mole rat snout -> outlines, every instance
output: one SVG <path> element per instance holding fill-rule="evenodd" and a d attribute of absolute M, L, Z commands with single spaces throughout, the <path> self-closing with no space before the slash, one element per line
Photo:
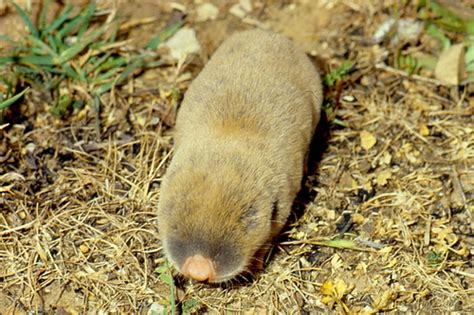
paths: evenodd
<path fill-rule="evenodd" d="M 205 231 L 199 231 L 195 230 L 189 234 L 178 231 L 168 238 L 164 239 L 164 245 L 171 261 L 176 267 L 180 273 L 189 278 L 199 281 L 214 283 L 227 281 L 229 279 L 242 272 L 248 264 L 244 251 L 231 241 L 221 236 L 214 238 Z"/>
<path fill-rule="evenodd" d="M 182 273 L 186 276 L 198 281 L 206 281 L 213 282 L 216 278 L 216 273 L 215 269 L 214 264 L 211 259 L 204 257 L 198 254 L 191 257 L 187 258 L 185 262 L 182 267 Z"/>

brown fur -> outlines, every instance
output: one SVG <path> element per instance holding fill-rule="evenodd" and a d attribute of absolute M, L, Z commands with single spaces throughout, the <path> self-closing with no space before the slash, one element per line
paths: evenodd
<path fill-rule="evenodd" d="M 287 38 L 274 33 L 258 30 L 236 33 L 223 43 L 188 89 L 177 117 L 174 156 L 162 184 L 158 215 L 160 233 L 166 255 L 179 270 L 187 258 L 197 253 L 210 258 L 216 267 L 217 282 L 232 278 L 247 268 L 255 254 L 279 232 L 287 220 L 294 199 L 300 188 L 304 161 L 313 133 L 318 122 L 322 95 L 319 75 L 305 54 L 297 49 Z"/>

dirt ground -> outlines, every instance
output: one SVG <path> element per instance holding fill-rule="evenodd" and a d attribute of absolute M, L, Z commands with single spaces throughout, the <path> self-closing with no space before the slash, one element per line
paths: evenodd
<path fill-rule="evenodd" d="M 116 313 L 157 314 L 170 307 L 172 298 L 179 312 L 237 314 L 313 314 L 320 313 L 365 314 L 385 313 L 434 314 L 449 313 L 466 314 L 474 312 L 474 96 L 473 83 L 450 86 L 431 78 L 429 74 L 412 77 L 394 68 L 390 58 L 393 49 L 388 42 L 371 43 L 370 39 L 381 24 L 393 15 L 396 7 L 401 16 L 414 16 L 414 4 L 401 5 L 404 1 L 253 0 L 244 18 L 228 13 L 236 1 L 104 1 L 98 2 L 101 8 L 118 10 L 125 21 L 141 21 L 124 36 L 132 40 L 128 45 L 141 45 L 172 21 L 182 19 L 188 27 L 196 30 L 202 50 L 182 67 L 169 63 L 144 73 L 103 97 L 98 138 L 94 110 L 89 106 L 68 118 L 58 119 L 50 115 L 48 99 L 37 91 L 31 91 L 20 106 L 8 114 L 0 130 L 0 310 L 4 314 L 95 314 Z M 217 46 L 232 32 L 253 27 L 269 28 L 287 35 L 311 56 L 324 75 L 339 67 L 347 60 L 354 62 L 353 68 L 341 84 L 326 88 L 326 104 L 333 104 L 334 110 L 326 113 L 313 143 L 309 171 L 288 226 L 275 244 L 264 270 L 251 280 L 218 285 L 192 283 L 174 274 L 174 284 L 165 283 L 155 269 L 165 264 L 155 220 L 161 178 L 172 153 L 171 120 L 163 118 L 163 109 L 175 109 L 181 96 Z M 0 30 L 20 39 L 25 31 L 7 1 L 0 1 Z M 204 2 L 212 2 L 220 11 L 216 20 L 200 21 L 197 8 Z M 423 36 L 414 49 L 429 49 L 433 43 Z M 348 240 L 350 247 L 328 240 Z M 474 10 L 467 0 L 464 11 Z"/>

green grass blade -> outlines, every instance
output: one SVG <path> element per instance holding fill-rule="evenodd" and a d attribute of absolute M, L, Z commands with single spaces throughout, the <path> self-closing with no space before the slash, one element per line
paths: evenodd
<path fill-rule="evenodd" d="M 66 76 L 65 74 L 61 74 L 60 76 L 50 81 L 46 82 L 45 89 L 49 91 L 57 89 L 57 88 L 60 84 L 65 78 Z"/>
<path fill-rule="evenodd" d="M 14 5 L 17 12 L 22 19 L 24 23 L 27 27 L 32 35 L 38 38 L 39 38 L 39 33 L 37 28 L 36 28 L 26 12 L 17 4 L 14 1 L 13 4 Z"/>
<path fill-rule="evenodd" d="M 47 15 L 49 8 L 50 4 L 50 0 L 44 0 L 42 5 L 40 14 L 38 22 L 38 28 L 40 31 L 45 29 L 47 24 Z M 43 33 L 42 35 L 44 35 Z"/>
<path fill-rule="evenodd" d="M 1 102 L 0 103 L 0 110 L 3 109 L 4 109 L 10 106 L 14 103 L 26 93 L 29 89 L 28 87 L 21 92 L 12 97 L 5 100 Z"/>
<path fill-rule="evenodd" d="M 65 74 L 69 77 L 74 81 L 80 81 L 80 77 L 74 69 L 68 64 L 66 64 L 63 68 Z"/>
<path fill-rule="evenodd" d="M 105 56 L 103 56 L 99 58 L 97 57 L 91 57 L 87 63 L 86 71 L 89 73 L 93 72 L 95 70 L 105 62 L 106 62 L 111 55 L 110 51 L 103 55 Z"/>
<path fill-rule="evenodd" d="M 466 26 L 463 20 L 450 10 L 442 5 L 434 1 L 429 1 L 429 7 L 433 13 L 434 13 L 440 18 L 435 18 L 433 22 L 434 22 L 441 27 L 449 31 L 459 32 L 463 32 L 466 30 Z"/>
<path fill-rule="evenodd" d="M 144 61 L 140 58 L 127 66 L 124 70 L 117 78 L 117 79 L 112 82 L 107 83 L 97 88 L 95 92 L 98 95 L 102 94 L 110 90 L 114 86 L 119 84 L 123 81 L 134 71 L 139 68 L 143 66 Z"/>
<path fill-rule="evenodd" d="M 58 33 L 54 33 L 53 38 L 54 36 L 55 45 L 56 43 L 58 53 L 62 52 L 63 51 L 68 48 L 67 44 L 66 44 Z"/>
<path fill-rule="evenodd" d="M 116 67 L 111 69 L 105 73 L 98 76 L 94 78 L 92 82 L 96 84 L 104 81 L 115 75 L 119 72 L 121 68 L 120 67 Z"/>
<path fill-rule="evenodd" d="M 167 27 L 157 35 L 151 39 L 145 47 L 147 49 L 156 49 L 161 42 L 167 39 L 177 32 L 178 29 L 181 28 L 184 23 L 183 21 L 179 21 Z"/>
<path fill-rule="evenodd" d="M 47 34 L 50 34 L 57 30 L 57 29 L 63 25 L 63 24 L 68 18 L 73 8 L 73 6 L 69 4 L 68 4 L 62 11 L 58 17 L 46 28 L 44 32 Z"/>
<path fill-rule="evenodd" d="M 469 46 L 468 46 L 466 50 L 465 56 L 466 70 L 467 72 L 471 72 L 474 71 L 474 44 L 473 44 Z"/>
<path fill-rule="evenodd" d="M 39 71 L 35 68 L 30 67 L 21 65 L 15 65 L 14 70 L 14 72 L 25 76 L 37 76 L 41 75 L 40 71 Z"/>
<path fill-rule="evenodd" d="M 0 64 L 6 64 L 15 62 L 18 58 L 18 57 L 9 56 L 5 57 L 0 56 Z"/>
<path fill-rule="evenodd" d="M 23 56 L 18 58 L 18 62 L 25 64 L 32 64 L 40 66 L 41 65 L 49 66 L 53 65 L 53 58 L 50 56 L 45 56 L 31 55 L 29 56 Z"/>
<path fill-rule="evenodd" d="M 72 20 L 65 24 L 63 28 L 61 28 L 58 32 L 59 38 L 61 39 L 68 35 L 82 22 L 83 18 L 82 16 L 77 16 L 72 19 Z"/>
<path fill-rule="evenodd" d="M 96 11 L 96 6 L 94 3 L 90 3 L 86 8 L 81 15 L 83 16 L 81 26 L 78 32 L 78 38 L 81 38 L 89 26 L 91 20 Z"/>
<path fill-rule="evenodd" d="M 52 65 L 52 58 L 49 56 L 30 55 L 28 56 L 12 56 L 0 57 L 0 64 L 15 63 L 25 64 L 42 65 Z"/>
<path fill-rule="evenodd" d="M 106 60 L 105 62 L 100 65 L 99 65 L 95 71 L 95 76 L 99 75 L 100 72 L 104 71 L 121 66 L 125 64 L 131 60 L 123 57 L 116 57 L 118 58 L 114 58 Z"/>
<path fill-rule="evenodd" d="M 62 64 L 68 61 L 73 58 L 80 53 L 89 45 L 93 42 L 99 37 L 108 29 L 104 26 L 100 28 L 93 31 L 87 36 L 72 46 L 63 51 L 59 56 L 56 61 L 57 64 Z"/>
<path fill-rule="evenodd" d="M 40 48 L 44 52 L 49 54 L 53 56 L 56 56 L 56 54 L 54 51 L 54 50 L 41 40 L 33 36 L 29 35 L 27 37 L 32 43 L 33 44 Z"/>
<path fill-rule="evenodd" d="M 164 64 L 164 61 L 162 60 L 157 60 L 159 61 L 147 62 L 144 64 L 144 67 L 149 68 L 153 68 L 158 67 Z"/>
<path fill-rule="evenodd" d="M 56 43 L 56 39 L 51 34 L 47 34 L 46 37 L 51 49 L 53 50 L 55 56 L 58 52 L 58 47 Z"/>
<path fill-rule="evenodd" d="M 0 34 L 0 41 L 8 42 L 10 44 L 16 46 L 17 44 L 18 43 L 9 37 L 10 36 Z"/>
<path fill-rule="evenodd" d="M 469 35 L 474 36 L 474 19 L 473 19 L 469 21 L 468 21 L 466 25 L 466 31 Z"/>
<path fill-rule="evenodd" d="M 354 65 L 353 63 L 347 60 L 343 62 L 339 68 L 333 70 L 324 77 L 323 82 L 326 86 L 332 86 L 338 81 L 339 81 L 343 80 L 346 75 L 351 71 Z"/>
<path fill-rule="evenodd" d="M 149 49 L 153 50 L 157 48 L 161 42 L 162 40 L 160 34 L 157 35 L 151 39 L 145 47 L 145 49 Z"/>
<path fill-rule="evenodd" d="M 444 50 L 448 49 L 451 45 L 451 41 L 445 35 L 442 30 L 441 30 L 436 26 L 435 25 L 430 23 L 427 28 L 426 30 L 428 35 L 440 41 L 443 47 L 443 51 Z"/>

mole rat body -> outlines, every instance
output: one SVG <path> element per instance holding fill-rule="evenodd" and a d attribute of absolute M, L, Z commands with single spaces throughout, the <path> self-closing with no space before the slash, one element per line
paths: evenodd
<path fill-rule="evenodd" d="M 322 94 L 319 75 L 305 54 L 296 48 L 290 40 L 281 35 L 260 30 L 252 30 L 235 34 L 223 43 L 191 85 L 186 93 L 177 117 L 175 139 L 175 153 L 162 183 L 158 211 L 158 225 L 166 256 L 184 275 L 200 281 L 219 282 L 229 280 L 248 268 L 255 256 L 285 224 L 295 197 L 300 188 L 306 154 L 319 117 Z"/>

